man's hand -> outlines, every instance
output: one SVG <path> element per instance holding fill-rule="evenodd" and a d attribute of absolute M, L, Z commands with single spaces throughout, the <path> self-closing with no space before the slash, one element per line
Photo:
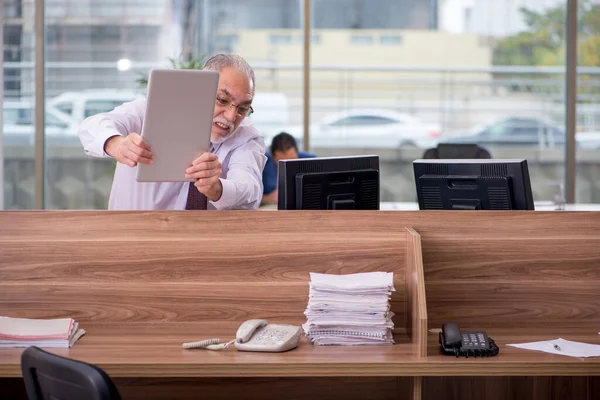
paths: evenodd
<path fill-rule="evenodd" d="M 205 152 L 195 159 L 190 167 L 185 172 L 185 179 L 195 179 L 196 181 L 194 185 L 201 193 L 205 194 L 208 199 L 212 201 L 218 201 L 221 197 L 223 188 L 220 179 L 222 171 L 222 165 L 215 154 Z"/>
<path fill-rule="evenodd" d="M 105 152 L 113 157 L 119 162 L 134 168 L 138 163 L 149 164 L 153 163 L 154 154 L 151 151 L 150 145 L 137 133 L 131 133 L 126 136 L 113 136 L 106 141 L 104 148 Z"/>
<path fill-rule="evenodd" d="M 275 190 L 268 194 L 263 195 L 261 203 L 263 205 L 277 204 L 278 202 L 278 191 L 276 188 Z"/>

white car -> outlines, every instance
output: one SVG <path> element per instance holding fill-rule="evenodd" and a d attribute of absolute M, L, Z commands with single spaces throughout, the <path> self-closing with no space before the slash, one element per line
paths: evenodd
<path fill-rule="evenodd" d="M 385 148 L 413 147 L 424 148 L 435 147 L 440 139 L 440 128 L 438 124 L 425 122 L 411 115 L 390 110 L 364 109 L 353 109 L 330 115 L 317 124 L 310 126 L 310 146 L 315 148 L 324 147 Z M 300 146 L 303 137 L 302 126 L 290 128 L 286 131 L 296 138 Z"/>
<path fill-rule="evenodd" d="M 124 103 L 143 97 L 143 95 L 134 91 L 130 91 L 113 89 L 99 89 L 95 90 L 86 90 L 74 92 L 64 92 L 50 100 L 49 104 L 69 116 L 77 122 L 81 122 L 88 117 L 97 114 L 107 112 Z"/>
<path fill-rule="evenodd" d="M 32 103 L 25 101 L 5 101 L 3 104 L 3 129 L 4 143 L 6 146 L 23 145 L 32 146 L 35 142 L 35 109 Z M 51 145 L 78 143 L 78 138 L 76 134 L 76 122 L 50 105 L 46 105 L 45 112 L 45 136 L 48 144 Z"/>
<path fill-rule="evenodd" d="M 600 149 L 600 130 L 595 132 L 580 132 L 576 133 L 576 140 L 578 148 L 596 149 Z"/>

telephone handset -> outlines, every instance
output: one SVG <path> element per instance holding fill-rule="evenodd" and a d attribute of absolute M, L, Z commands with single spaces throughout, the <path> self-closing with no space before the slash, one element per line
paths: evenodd
<path fill-rule="evenodd" d="M 213 350 L 218 350 L 226 348 L 233 343 L 238 350 L 243 351 L 274 352 L 281 352 L 293 349 L 298 346 L 301 335 L 301 328 L 298 326 L 278 324 L 269 324 L 266 320 L 255 319 L 244 322 L 238 329 L 236 335 L 236 339 L 226 343 L 220 343 L 220 339 L 210 339 L 199 342 L 183 343 L 183 349 L 201 348 Z"/>
<path fill-rule="evenodd" d="M 447 323 L 442 326 L 442 331 L 439 335 L 439 341 L 443 354 L 468 357 L 473 356 L 486 357 L 498 355 L 499 349 L 493 339 L 489 338 L 485 332 L 461 331 L 456 323 Z"/>

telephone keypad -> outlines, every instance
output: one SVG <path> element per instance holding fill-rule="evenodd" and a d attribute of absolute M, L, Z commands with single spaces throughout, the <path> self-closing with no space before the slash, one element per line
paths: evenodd
<path fill-rule="evenodd" d="M 263 329 L 255 335 L 252 339 L 255 343 L 260 344 L 266 344 L 278 342 L 283 340 L 287 334 L 287 332 L 281 330 L 269 329 Z"/>
<path fill-rule="evenodd" d="M 235 341 L 235 345 L 238 350 L 245 351 L 254 351 L 275 352 L 286 351 L 294 348 L 298 346 L 300 340 L 301 328 L 302 327 L 282 324 L 267 324 L 256 329 L 246 342 Z"/>
<path fill-rule="evenodd" d="M 499 351 L 498 347 L 492 339 L 488 337 L 486 333 L 482 331 L 461 331 L 456 323 L 447 323 L 442 326 L 442 332 L 439 333 L 439 342 L 441 346 L 442 353 L 448 355 L 453 355 L 457 357 L 463 356 L 466 357 L 488 357 L 497 355 Z"/>
<path fill-rule="evenodd" d="M 485 335 L 481 332 L 461 332 L 462 340 L 462 347 L 468 349 L 487 349 L 488 345 Z"/>

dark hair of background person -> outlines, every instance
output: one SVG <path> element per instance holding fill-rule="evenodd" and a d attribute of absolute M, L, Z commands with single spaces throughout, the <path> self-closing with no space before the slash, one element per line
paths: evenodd
<path fill-rule="evenodd" d="M 293 136 L 285 132 L 282 132 L 273 137 L 272 142 L 270 147 L 271 155 L 272 155 L 277 151 L 284 152 L 292 148 L 298 150 L 296 141 Z"/>

